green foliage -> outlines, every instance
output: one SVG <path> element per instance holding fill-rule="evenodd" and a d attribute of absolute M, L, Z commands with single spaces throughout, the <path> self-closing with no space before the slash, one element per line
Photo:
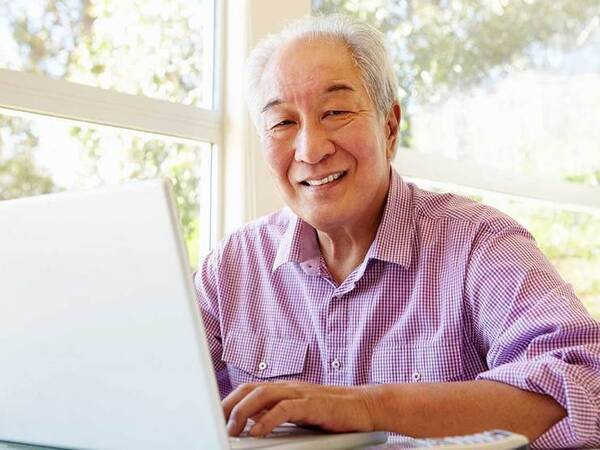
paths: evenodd
<path fill-rule="evenodd" d="M 10 199 L 16 197 L 40 195 L 54 191 L 55 187 L 51 178 L 42 174 L 38 173 L 36 166 L 30 155 L 26 154 L 20 154 L 7 161 L 0 161 L 0 182 L 2 186 L 0 193 L 0 200 Z"/>
<path fill-rule="evenodd" d="M 594 186 L 600 186 L 600 169 L 590 173 L 584 174 L 569 175 L 565 176 L 565 181 L 581 184 L 586 184 Z"/>
<path fill-rule="evenodd" d="M 25 121 L 17 117 L 0 117 L 0 200 L 8 199 L 17 197 L 38 195 L 51 192 L 55 189 L 52 179 L 38 168 L 32 156 L 31 149 L 37 145 L 37 139 L 29 131 Z"/>

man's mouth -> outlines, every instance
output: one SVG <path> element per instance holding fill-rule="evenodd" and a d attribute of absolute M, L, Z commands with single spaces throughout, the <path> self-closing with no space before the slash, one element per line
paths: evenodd
<path fill-rule="evenodd" d="M 330 183 L 342 177 L 346 174 L 346 171 L 339 171 L 341 172 L 336 172 L 329 175 L 325 177 L 318 179 L 306 179 L 300 183 L 306 186 L 318 186 Z"/>

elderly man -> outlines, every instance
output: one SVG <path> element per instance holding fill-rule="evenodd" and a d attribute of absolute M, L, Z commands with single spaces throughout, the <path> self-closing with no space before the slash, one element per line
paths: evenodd
<path fill-rule="evenodd" d="M 260 43 L 249 58 L 249 103 L 264 149 L 264 155 L 288 208 L 253 222 L 231 235 L 206 258 L 194 279 L 231 435 L 240 434 L 251 416 L 257 420 L 249 433 L 261 436 L 285 421 L 316 425 L 329 431 L 382 430 L 419 437 L 470 433 L 498 427 L 525 434 L 540 447 L 600 445 L 600 326 L 587 313 L 568 284 L 563 281 L 540 252 L 530 234 L 510 218 L 493 209 L 454 195 L 429 193 L 403 181 L 390 163 L 395 151 L 401 114 L 396 93 L 396 80 L 380 34 L 368 26 L 340 16 L 305 19 Z"/>

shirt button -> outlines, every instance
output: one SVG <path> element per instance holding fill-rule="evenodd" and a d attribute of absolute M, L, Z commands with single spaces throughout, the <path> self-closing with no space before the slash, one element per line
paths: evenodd
<path fill-rule="evenodd" d="M 413 381 L 417 382 L 420 381 L 421 377 L 421 375 L 420 373 L 415 371 L 414 373 L 413 371 L 412 377 Z"/>
<path fill-rule="evenodd" d="M 331 363 L 331 367 L 334 369 L 338 370 L 341 366 L 340 362 L 336 359 L 334 359 Z"/>
<path fill-rule="evenodd" d="M 263 361 L 259 363 L 258 368 L 261 371 L 265 370 L 268 366 L 266 362 Z"/>

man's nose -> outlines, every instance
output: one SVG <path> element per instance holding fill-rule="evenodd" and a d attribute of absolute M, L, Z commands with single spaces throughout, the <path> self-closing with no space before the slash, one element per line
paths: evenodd
<path fill-rule="evenodd" d="M 318 163 L 325 158 L 335 152 L 335 147 L 333 143 L 329 138 L 327 131 L 319 124 L 304 124 L 299 131 L 294 142 L 295 146 L 295 160 L 299 162 L 304 162 L 310 164 L 314 164 Z"/>

